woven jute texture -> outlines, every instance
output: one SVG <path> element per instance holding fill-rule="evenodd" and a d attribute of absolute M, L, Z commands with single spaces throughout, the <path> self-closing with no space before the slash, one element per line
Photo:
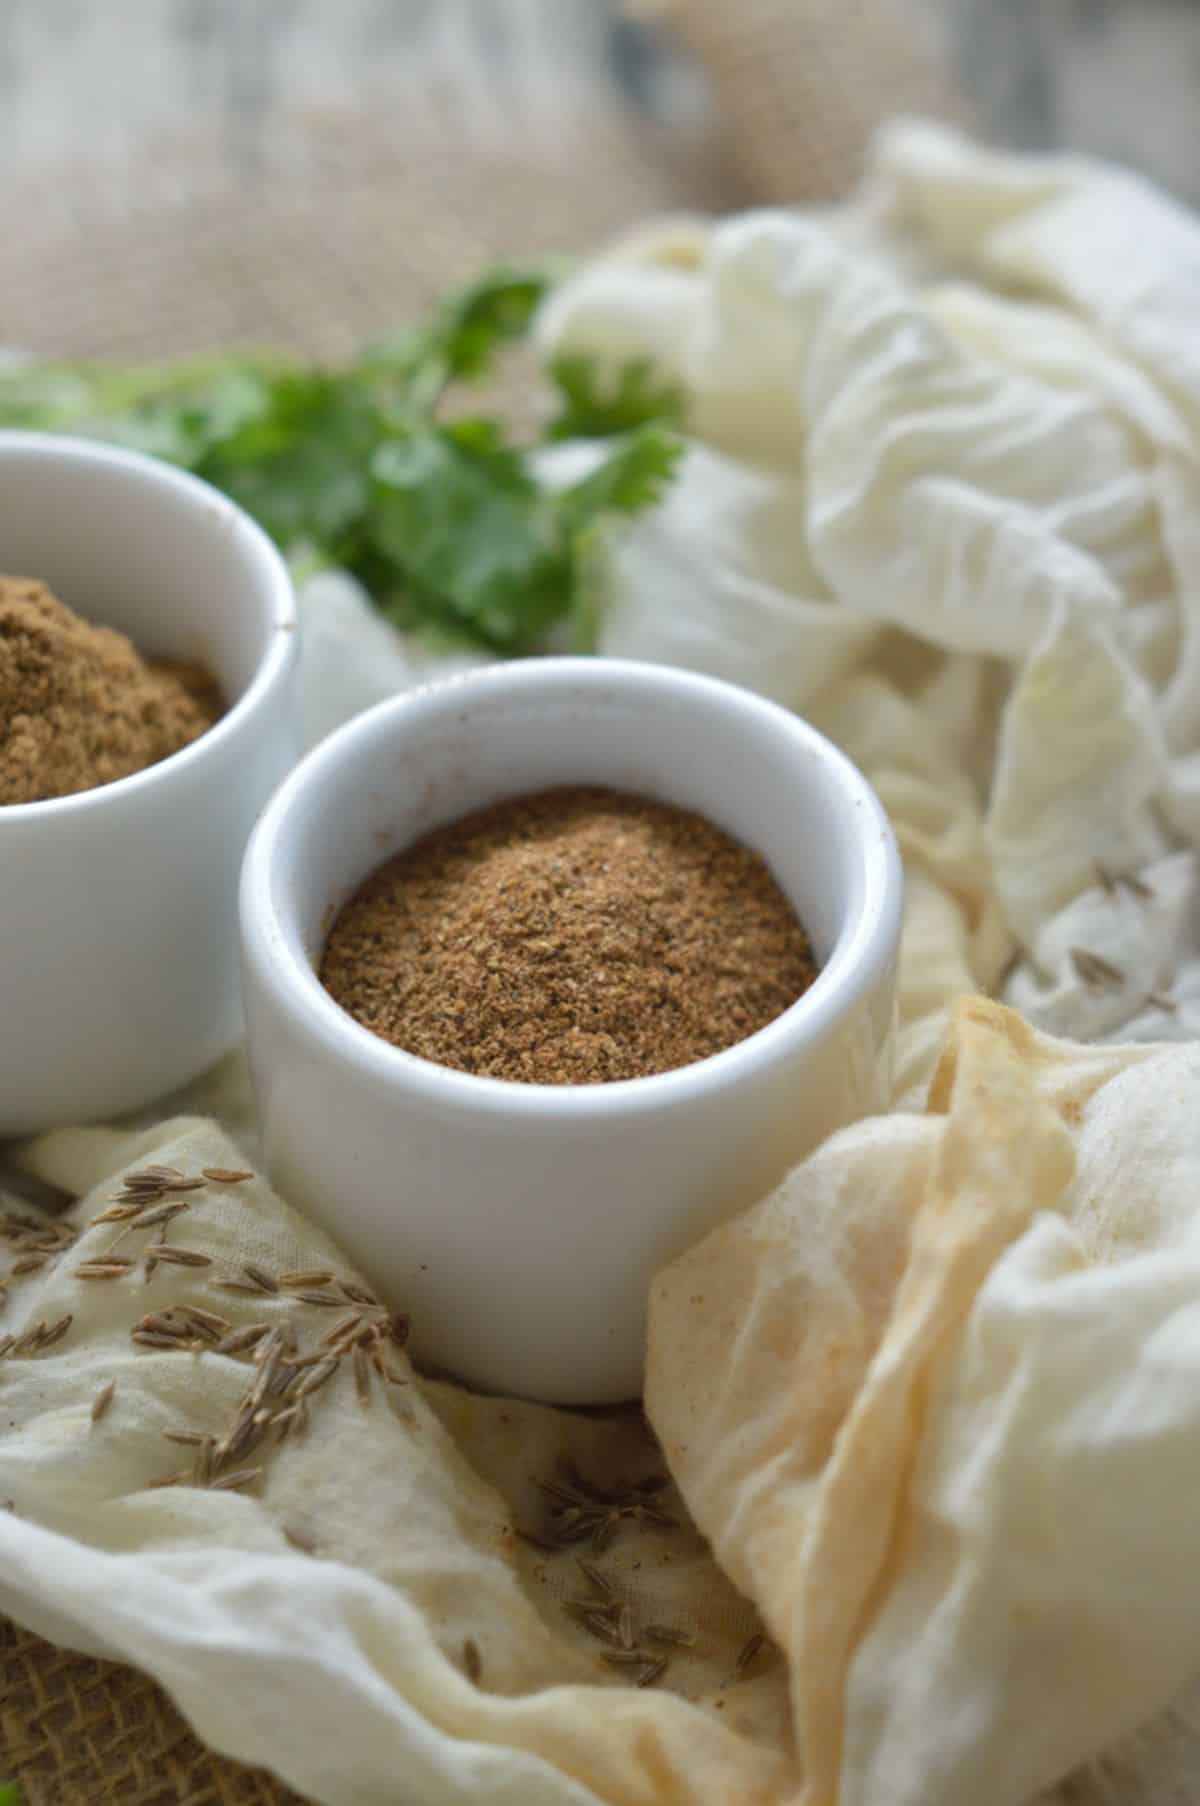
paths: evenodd
<path fill-rule="evenodd" d="M 695 104 L 700 84 L 667 80 L 665 108 L 639 108 L 613 84 L 562 77 L 547 59 L 536 94 L 514 92 L 487 67 L 435 60 L 410 68 L 402 95 L 357 94 L 351 107 L 251 94 L 242 109 L 207 120 L 200 111 L 100 148 L 64 143 L 50 157 L 7 168 L 0 182 L 0 238 L 7 248 L 0 338 L 50 356 L 162 357 L 233 341 L 278 343 L 336 359 L 494 257 L 588 248 L 641 216 L 668 209 L 716 210 L 760 199 L 831 198 L 852 181 L 869 131 L 894 108 L 955 111 L 954 95 L 935 58 L 905 29 L 902 10 L 841 0 L 679 0 L 659 29 L 677 34 L 705 63 L 716 114 Z M 282 1806 L 299 1798 L 277 1780 L 207 1752 L 156 1684 L 129 1669 L 57 1649 L 20 1628 L 0 1624 L 0 1777 L 18 1780 L 27 1806 Z"/>

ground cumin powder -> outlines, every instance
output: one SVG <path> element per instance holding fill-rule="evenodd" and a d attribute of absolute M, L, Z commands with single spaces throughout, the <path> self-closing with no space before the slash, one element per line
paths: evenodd
<path fill-rule="evenodd" d="M 629 795 L 593 788 L 560 788 L 496 805 L 435 832 L 375 872 L 339 912 L 324 952 L 319 976 L 332 997 L 363 1025 L 398 1047 L 465 1072 L 542 1084 L 591 1083 L 632 1078 L 688 1065 L 746 1038 L 793 1004 L 816 973 L 806 933 L 762 860 L 698 815 Z"/>
<path fill-rule="evenodd" d="M 0 576 L 0 805 L 35 802 L 97 788 L 155 764 L 203 734 L 222 714 L 222 702 L 210 676 L 198 665 L 146 661 L 123 634 L 81 620 L 36 579 Z"/>

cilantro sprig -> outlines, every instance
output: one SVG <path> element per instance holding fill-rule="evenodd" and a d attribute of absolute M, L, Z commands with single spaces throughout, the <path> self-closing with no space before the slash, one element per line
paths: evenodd
<path fill-rule="evenodd" d="M 525 337 L 551 279 L 547 271 L 501 268 L 442 301 L 425 320 L 367 348 L 343 369 L 315 367 L 280 357 L 245 352 L 178 365 L 119 369 L 98 365 L 36 364 L 0 369 L 0 425 L 83 434 L 150 452 L 200 474 L 245 507 L 292 558 L 346 567 L 363 581 L 378 607 L 399 626 L 435 629 L 512 654 L 533 650 L 554 623 L 573 615 L 581 632 L 592 612 L 584 566 L 604 522 L 651 506 L 671 479 L 681 451 L 682 396 L 641 359 L 608 376 L 581 354 L 559 358 L 549 372 L 557 403 L 542 441 L 587 437 L 602 442 L 602 453 L 584 478 L 566 486 L 545 484 L 537 475 L 537 445 L 521 441 L 501 419 L 463 414 L 459 390 L 490 376 L 502 348 Z"/>

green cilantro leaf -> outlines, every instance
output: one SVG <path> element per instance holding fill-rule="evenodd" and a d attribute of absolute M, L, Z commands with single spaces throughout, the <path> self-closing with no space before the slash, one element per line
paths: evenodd
<path fill-rule="evenodd" d="M 635 513 L 656 501 L 675 469 L 681 443 L 669 424 L 682 414 L 680 393 L 639 362 L 606 381 L 582 356 L 559 360 L 553 375 L 564 404 L 549 434 L 613 438 L 612 449 L 584 480 L 557 491 L 537 478 L 535 449 L 515 440 L 496 419 L 439 419 L 445 390 L 486 376 L 503 346 L 525 337 L 552 278 L 548 269 L 501 268 L 447 298 L 421 323 L 366 351 L 345 369 L 326 369 L 260 353 L 232 353 L 176 365 L 116 368 L 95 364 L 0 365 L 0 426 L 81 434 L 146 451 L 198 473 L 244 506 L 277 541 L 298 571 L 340 564 L 360 578 L 383 613 L 402 626 L 469 640 L 512 654 L 536 649 L 553 622 L 573 617 L 581 637 L 595 606 L 584 598 L 595 550 L 615 516 Z"/>
<path fill-rule="evenodd" d="M 640 357 L 627 361 L 606 378 L 592 358 L 582 353 L 562 353 L 550 363 L 549 376 L 559 391 L 560 408 L 547 430 L 548 439 L 603 437 L 626 432 L 642 425 L 657 422 L 683 426 L 686 402 L 681 386 L 656 371 L 651 359 Z"/>
<path fill-rule="evenodd" d="M 21 1806 L 21 1796 L 17 1784 L 13 1782 L 0 1782 L 0 1806 Z"/>
<path fill-rule="evenodd" d="M 651 424 L 640 428 L 619 441 L 608 457 L 585 478 L 558 493 L 556 505 L 571 530 L 581 530 L 600 514 L 634 514 L 656 502 L 674 474 L 683 449 L 682 437 L 666 426 Z"/>

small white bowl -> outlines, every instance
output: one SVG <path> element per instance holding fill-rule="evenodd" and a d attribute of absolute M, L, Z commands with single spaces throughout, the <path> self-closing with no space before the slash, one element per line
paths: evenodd
<path fill-rule="evenodd" d="M 677 669 L 611 660 L 547 659 L 504 665 L 417 690 L 369 710 L 312 751 L 273 798 L 250 843 L 242 879 L 241 912 L 249 1049 L 268 1169 L 279 1186 L 337 1235 L 391 1305 L 411 1311 L 416 1355 L 482 1388 L 569 1404 L 619 1402 L 641 1390 L 647 1291 L 654 1271 L 716 1223 L 760 1196 L 831 1130 L 882 1106 L 887 1098 L 903 883 L 892 831 L 868 783 L 837 749 L 796 716 L 739 688 Z M 315 971 L 333 915 L 370 871 L 428 831 L 497 800 L 564 784 L 604 785 L 696 810 L 764 856 L 807 929 L 823 968 L 809 991 L 776 1021 L 731 1049 L 672 1073 L 595 1086 L 530 1085 L 463 1074 L 396 1049 L 357 1024 L 322 988 Z"/>
<path fill-rule="evenodd" d="M 295 600 L 285 565 L 267 537 L 244 513 L 206 484 L 155 460 L 84 441 L 21 433 L 0 433 L 0 572 L 42 579 L 75 612 L 126 632 L 145 654 L 200 660 L 217 679 L 228 711 L 207 734 L 160 764 L 101 788 L 39 803 L 0 806 L 0 1137 L 131 1111 L 195 1076 L 237 1038 L 240 1022 L 236 897 L 241 857 L 256 814 L 294 758 L 293 693 L 297 656 Z"/>

